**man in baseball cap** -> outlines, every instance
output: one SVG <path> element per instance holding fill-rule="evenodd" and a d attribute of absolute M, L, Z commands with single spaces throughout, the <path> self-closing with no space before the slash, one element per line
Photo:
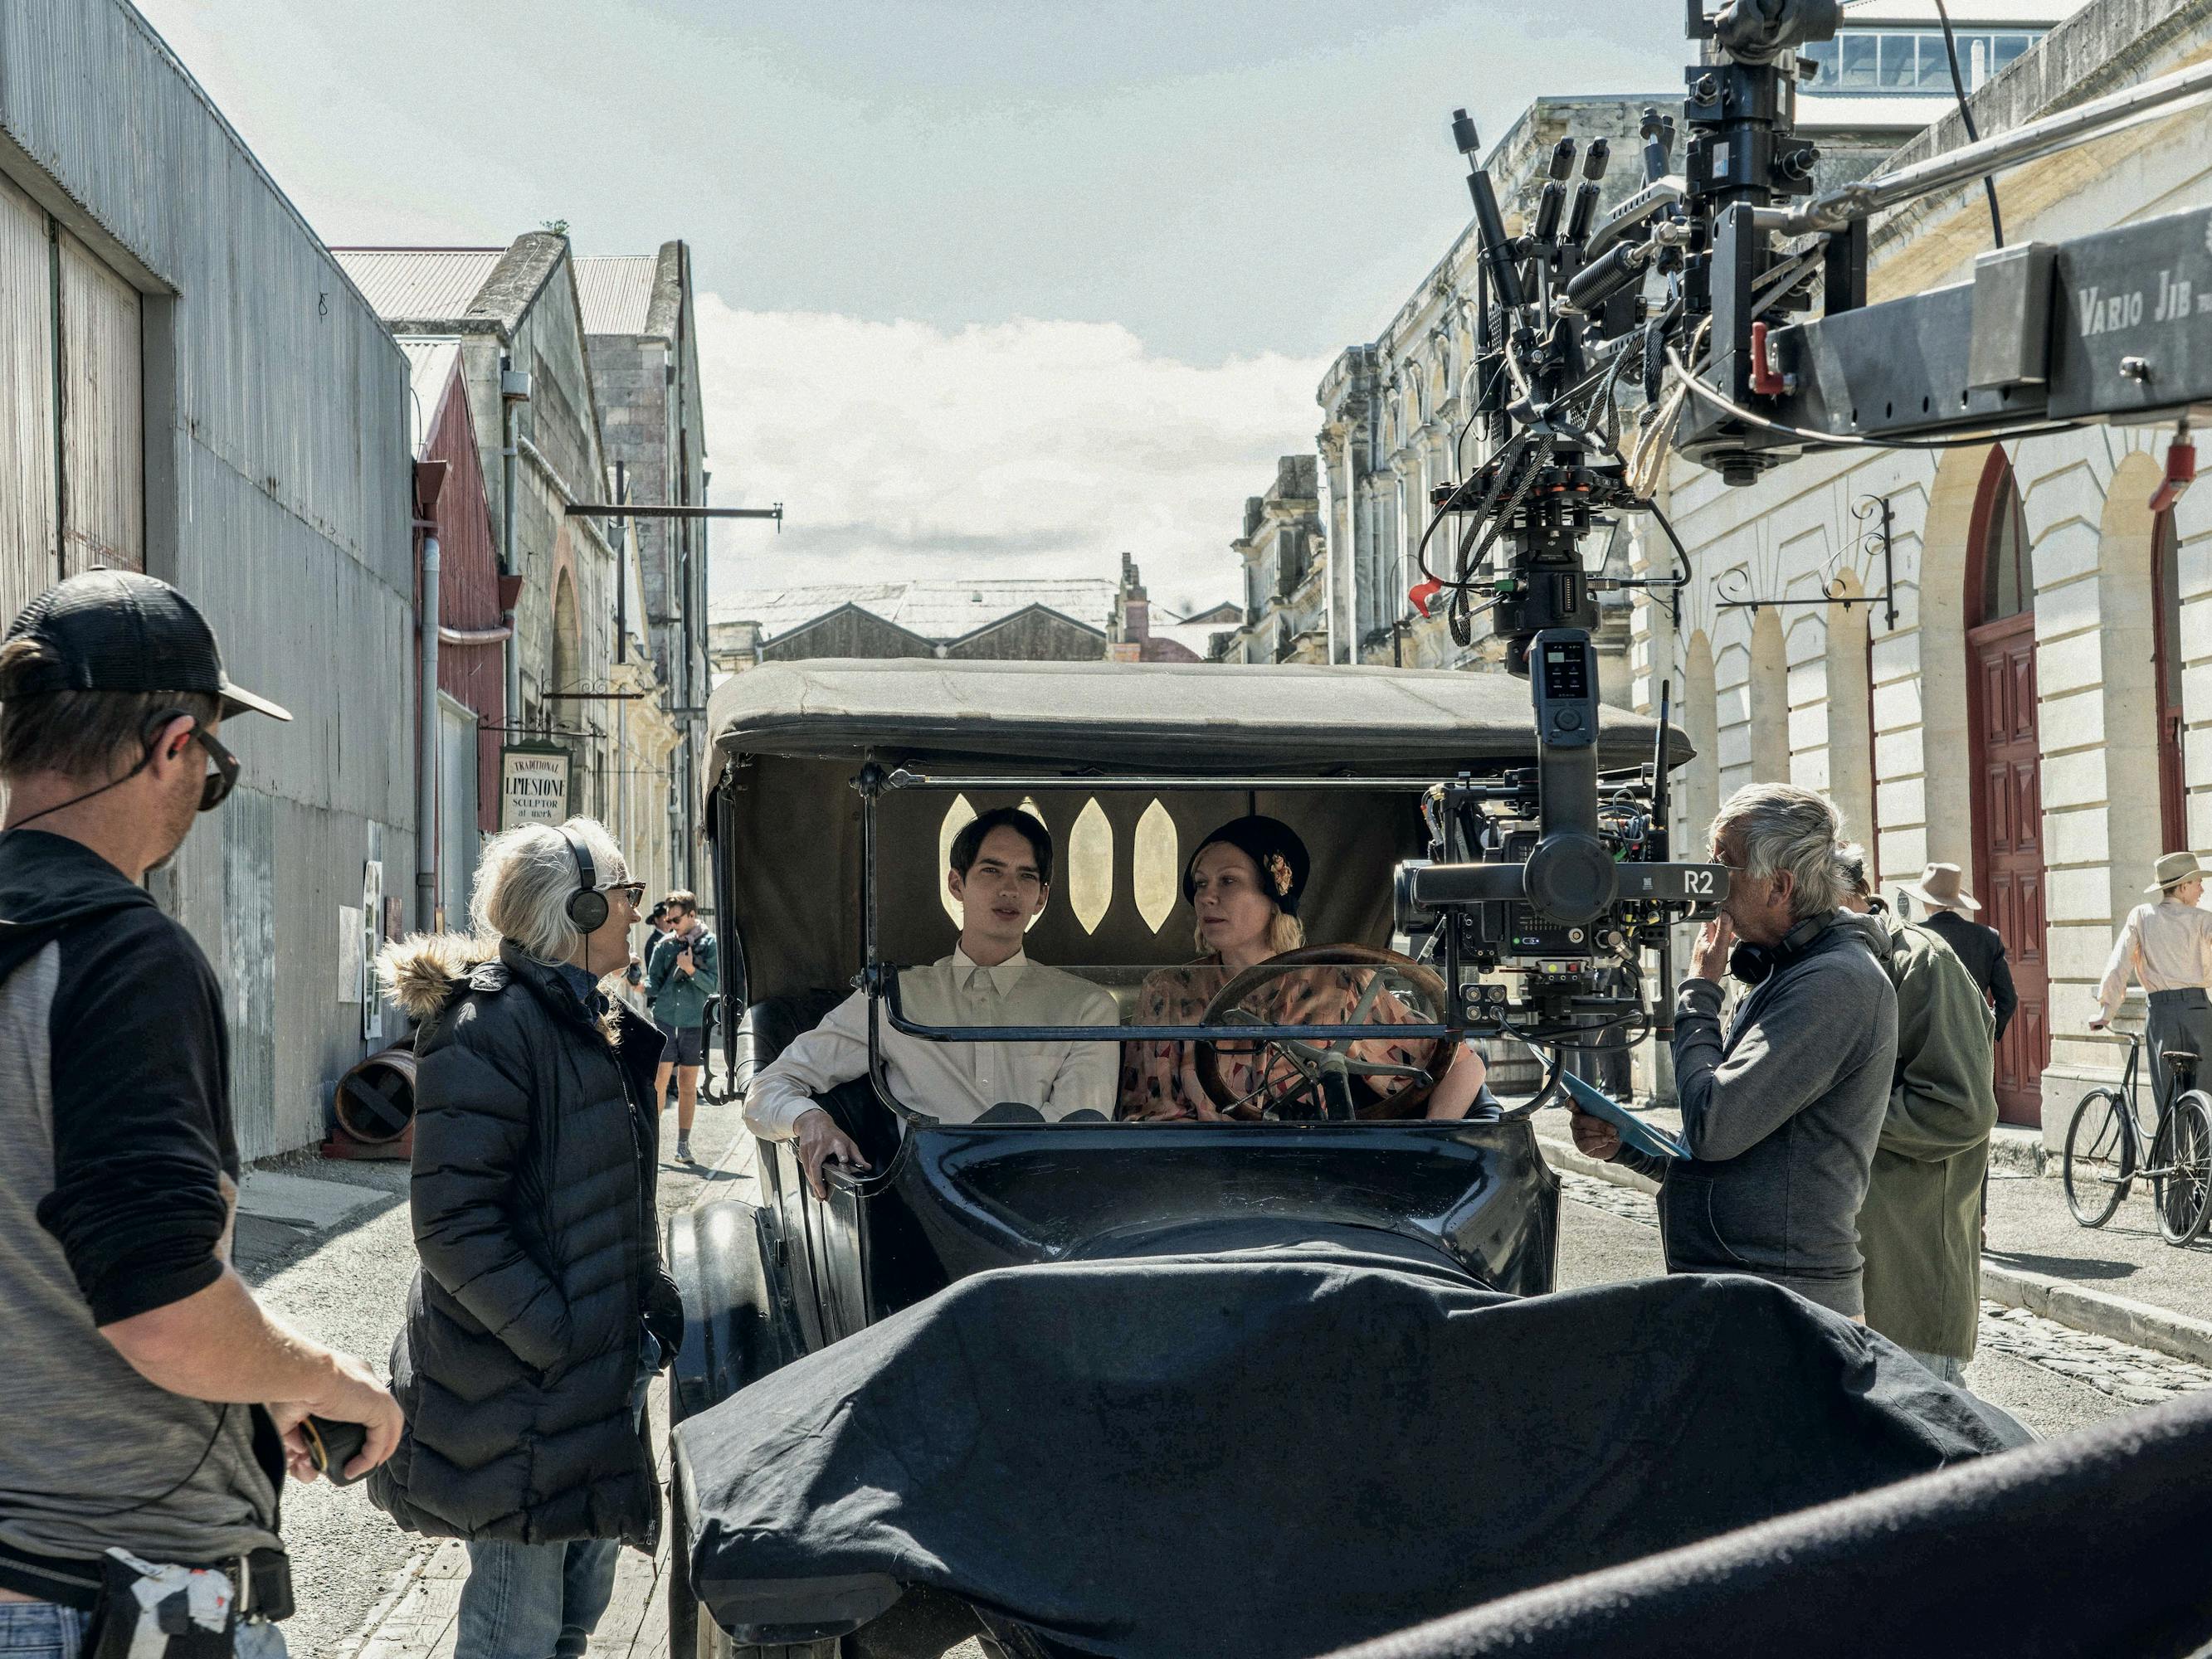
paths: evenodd
<path fill-rule="evenodd" d="M 13 1035 L 0 1048 L 0 1304 L 8 1310 L 7 1363 L 0 1367 L 0 1603 L 31 1604 L 16 1617 L 46 1620 L 60 1651 L 74 1651 L 102 1605 L 128 1629 L 138 1625 L 136 1596 L 117 1583 L 114 1549 L 156 1569 L 216 1571 L 227 1581 L 232 1645 L 243 1659 L 275 1659 L 283 1646 L 274 1622 L 290 1610 L 289 1573 L 276 1531 L 277 1488 L 286 1469 L 313 1478 L 299 1425 L 309 1414 L 365 1425 L 366 1443 L 348 1469 L 362 1474 L 390 1453 L 401 1429 L 399 1409 L 368 1366 L 286 1328 L 261 1309 L 228 1259 L 239 1176 L 221 985 L 199 946 L 142 885 L 237 783 L 239 763 L 216 733 L 229 714 L 289 714 L 228 680 L 214 633 L 192 604 L 167 584 L 135 573 L 96 570 L 65 580 L 26 606 L 0 644 L 0 778 L 8 793 L 0 836 L 0 1028 Z"/>

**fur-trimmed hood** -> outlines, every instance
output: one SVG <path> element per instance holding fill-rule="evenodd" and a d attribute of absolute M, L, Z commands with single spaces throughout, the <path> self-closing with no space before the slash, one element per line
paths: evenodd
<path fill-rule="evenodd" d="M 387 945 L 379 954 L 376 967 L 386 996 L 419 1023 L 437 1014 L 469 984 L 480 968 L 500 963 L 500 940 L 478 934 L 446 933 L 410 935 Z"/>
<path fill-rule="evenodd" d="M 379 954 L 376 966 L 386 994 L 419 1026 L 430 1023 L 466 989 L 498 994 L 520 975 L 550 985 L 553 969 L 519 952 L 512 961 L 502 956 L 503 942 L 494 935 L 450 933 L 410 935 L 386 945 Z M 620 1045 L 624 1005 L 617 998 L 608 996 L 596 1021 L 579 1009 L 580 1016 L 611 1043 Z M 557 1006 L 568 1008 L 573 1001 L 564 988 L 552 998 Z"/>

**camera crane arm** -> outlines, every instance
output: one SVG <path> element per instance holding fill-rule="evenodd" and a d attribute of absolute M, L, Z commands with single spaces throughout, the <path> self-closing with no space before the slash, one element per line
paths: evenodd
<path fill-rule="evenodd" d="M 1677 167 L 1673 121 L 1645 112 L 1643 188 L 1601 220 L 1587 185 L 1559 222 L 1573 146 L 1555 147 L 1531 235 L 1510 236 L 1465 110 L 1452 123 L 1477 221 L 1480 307 L 1476 377 L 1489 458 L 1471 475 L 1436 489 L 1421 547 L 1425 592 L 1443 592 L 1455 638 L 1468 644 L 1474 615 L 1490 611 L 1510 672 L 1532 678 L 1537 763 L 1506 785 L 1468 779 L 1437 786 L 1431 860 L 1401 869 L 1399 921 L 1410 933 L 1437 932 L 1456 1008 L 1470 1027 L 1568 1048 L 1591 1031 L 1645 1018 L 1639 994 L 1621 994 L 1610 964 L 1644 948 L 1666 952 L 1671 925 L 1711 913 L 1729 890 L 1725 868 L 1668 860 L 1668 699 L 1650 776 L 1601 798 L 1594 757 L 1596 606 L 1578 547 L 1612 514 L 1651 511 L 1682 552 L 1649 492 L 1667 446 L 1738 485 L 1806 450 L 1844 447 L 1948 447 L 2105 422 L 2212 421 L 2212 208 L 2056 243 L 2012 245 L 1982 258 L 1969 282 L 1878 304 L 1867 303 L 1868 215 L 2212 99 L 2212 65 L 2200 65 L 1936 157 L 1814 196 L 1815 148 L 1795 131 L 1799 47 L 1835 37 L 1840 0 L 1732 0 L 1713 16 L 1686 0 L 1686 33 L 1702 50 L 1686 74 L 1685 147 Z M 1450 567 L 1431 568 L 1426 548 L 1448 518 L 1461 526 Z M 1619 403 L 1640 393 L 1644 421 L 1624 454 Z M 1521 975 L 1521 997 L 1468 975 L 1501 969 Z"/>

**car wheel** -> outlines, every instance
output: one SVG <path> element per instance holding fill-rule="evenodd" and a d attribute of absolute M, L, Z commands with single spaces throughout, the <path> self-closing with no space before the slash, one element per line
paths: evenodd
<path fill-rule="evenodd" d="M 695 1656 L 703 1656 L 702 1626 L 711 1626 L 712 1619 L 704 1619 L 689 1579 L 689 1553 L 684 1548 L 680 1520 L 688 1503 L 682 1484 L 683 1461 L 675 1455 L 673 1434 L 681 1419 L 681 1398 L 672 1377 L 668 1402 L 670 1414 L 668 1461 L 671 1474 L 665 1525 L 672 1535 L 668 1538 L 667 1601 L 668 1653 L 671 1659 L 695 1659 Z"/>
<path fill-rule="evenodd" d="M 764 1646 L 733 1644 L 709 1615 L 700 1610 L 697 1614 L 697 1659 L 840 1659 L 845 1650 L 845 1644 L 839 1638 L 816 1643 Z"/>

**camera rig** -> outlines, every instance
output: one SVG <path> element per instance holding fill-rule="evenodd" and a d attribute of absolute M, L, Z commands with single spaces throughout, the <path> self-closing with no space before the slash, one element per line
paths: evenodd
<path fill-rule="evenodd" d="M 1638 774 L 1600 777 L 1595 763 L 1595 594 L 1608 588 L 1679 589 L 1690 580 L 1688 554 L 1652 495 L 1669 449 L 1740 485 L 1805 451 L 1846 447 L 1942 448 L 2111 422 L 2177 424 L 2166 499 L 2194 476 L 2189 418 L 2212 404 L 2212 210 L 2194 210 L 2063 242 L 2002 245 L 1977 262 L 1970 282 L 1872 305 L 1867 295 L 1869 216 L 2212 97 L 2212 64 L 2203 64 L 1844 187 L 1815 194 L 1816 147 L 1795 131 L 1803 46 L 1835 38 L 1842 0 L 1731 0 L 1715 15 L 1686 0 L 1686 35 L 1701 51 L 1686 71 L 1681 168 L 1674 168 L 1674 119 L 1644 112 L 1642 187 L 1599 217 L 1608 143 L 1571 139 L 1556 145 L 1526 230 L 1510 235 L 1467 112 L 1455 111 L 1452 136 L 1467 161 L 1478 243 L 1474 427 L 1484 439 L 1480 466 L 1432 491 L 1411 601 L 1425 613 L 1438 602 L 1460 645 L 1487 611 L 1511 672 L 1530 678 L 1539 748 L 1534 767 L 1440 785 L 1428 798 L 1432 857 L 1399 870 L 1398 923 L 1438 957 L 1469 1030 L 1515 1034 L 1556 1051 L 1590 1045 L 1593 1033 L 1648 1023 L 1638 976 L 1645 948 L 1671 979 L 1670 927 L 1708 914 L 1729 890 L 1723 866 L 1668 861 L 1667 702 L 1662 693 L 1657 754 Z M 1582 541 L 1626 513 L 1650 514 L 1674 550 L 1674 576 L 1633 581 L 1594 575 L 1583 565 Z M 1443 568 L 1431 562 L 1431 544 L 1453 549 Z"/>

